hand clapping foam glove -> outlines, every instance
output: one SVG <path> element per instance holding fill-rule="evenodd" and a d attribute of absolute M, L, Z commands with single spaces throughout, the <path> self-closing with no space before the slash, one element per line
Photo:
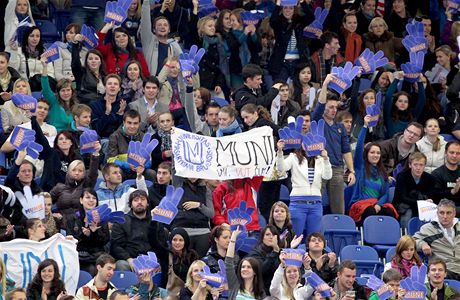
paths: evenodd
<path fill-rule="evenodd" d="M 256 238 L 250 237 L 248 237 L 248 234 L 246 230 L 243 230 L 238 236 L 235 244 L 235 248 L 237 251 L 241 251 L 247 253 L 248 253 L 256 246 L 258 242 Z"/>
<path fill-rule="evenodd" d="M 302 128 L 304 120 L 302 116 L 298 116 L 295 120 L 295 122 L 289 122 L 287 127 L 282 128 L 278 130 L 279 136 L 281 140 L 283 140 L 285 144 L 284 149 L 297 149 L 301 147 L 304 136 L 302 134 Z"/>
<path fill-rule="evenodd" d="M 154 139 L 150 140 L 152 134 L 146 133 L 143 138 L 142 142 L 136 141 L 130 141 L 128 147 L 128 157 L 127 162 L 135 167 L 141 166 L 145 166 L 151 159 L 151 154 L 153 150 L 158 144 L 158 140 Z"/>
<path fill-rule="evenodd" d="M 91 27 L 86 25 L 87 24 L 83 24 L 80 34 L 82 35 L 82 44 L 88 49 L 93 49 L 97 46 L 98 42 L 98 37 L 95 30 Z"/>
<path fill-rule="evenodd" d="M 322 9 L 318 6 L 315 10 L 314 14 L 315 16 L 315 20 L 310 24 L 304 28 L 303 33 L 304 36 L 314 39 L 318 39 L 320 38 L 322 34 L 323 24 L 330 10 L 326 9 Z"/>
<path fill-rule="evenodd" d="M 381 280 L 375 276 L 371 275 L 368 280 L 366 285 L 377 293 L 378 297 L 379 300 L 385 300 L 393 296 L 394 293 L 390 290 L 388 285 L 386 284 Z"/>
<path fill-rule="evenodd" d="M 324 120 L 320 119 L 318 122 L 314 121 L 311 122 L 310 132 L 305 135 L 302 144 L 307 154 L 307 156 L 312 157 L 316 156 L 321 155 L 321 152 L 325 149 L 326 141 L 324 137 Z"/>
<path fill-rule="evenodd" d="M 125 223 L 124 214 L 124 212 L 120 211 L 112 212 L 112 210 L 108 207 L 107 203 L 102 205 L 94 208 L 86 212 L 88 223 L 92 223 L 94 221 L 98 224 L 104 224 L 108 222 L 113 223 Z M 98 216 L 99 218 L 95 217 Z"/>
<path fill-rule="evenodd" d="M 250 207 L 247 207 L 247 205 L 246 201 L 242 200 L 241 200 L 239 208 L 235 208 L 228 210 L 228 218 L 230 226 L 230 229 L 233 231 L 237 229 L 238 227 L 243 231 L 247 230 L 246 229 L 246 225 L 250 223 L 252 220 L 252 213 L 253 213 L 255 209 Z"/>
<path fill-rule="evenodd" d="M 177 206 L 182 198 L 184 191 L 181 187 L 176 189 L 171 185 L 167 185 L 166 195 L 162 199 L 157 207 L 154 207 L 152 220 L 167 224 L 171 224 L 172 220 L 177 216 L 178 210 Z"/>
<path fill-rule="evenodd" d="M 79 130 L 83 131 L 83 134 L 80 135 L 80 152 L 81 154 L 92 153 L 96 152 L 96 150 L 95 146 L 98 141 L 98 136 L 96 131 L 83 127 L 78 127 Z"/>
<path fill-rule="evenodd" d="M 206 280 L 207 284 L 214 288 L 218 288 L 225 283 L 225 278 L 220 275 L 222 274 L 218 273 L 211 273 L 211 272 L 208 266 L 205 265 L 203 268 L 203 272 L 200 272 L 199 274 L 202 278 Z"/>
<path fill-rule="evenodd" d="M 375 127 L 378 123 L 379 117 L 381 113 L 381 102 L 382 97 L 381 92 L 378 92 L 376 95 L 376 103 L 371 105 L 368 105 L 366 108 L 366 113 L 371 116 L 371 120 L 368 125 L 371 129 L 371 127 Z"/>
<path fill-rule="evenodd" d="M 15 194 L 16 198 L 20 203 L 23 208 L 22 211 L 24 215 L 27 219 L 38 218 L 42 221 L 45 217 L 45 203 L 43 195 L 33 195 L 30 187 L 25 185 L 23 189 L 24 193 L 17 191 Z"/>
<path fill-rule="evenodd" d="M 252 10 L 250 11 L 243 11 L 240 13 L 240 17 L 242 21 L 243 25 L 248 26 L 248 25 L 252 25 L 256 26 L 259 22 L 259 21 L 265 17 L 265 12 L 262 10 Z"/>
<path fill-rule="evenodd" d="M 288 266 L 292 266 L 301 267 L 303 263 L 303 259 L 306 252 L 302 249 L 298 249 L 286 248 L 287 249 L 283 249 L 283 253 L 286 255 L 284 260 L 287 267 Z"/>
<path fill-rule="evenodd" d="M 192 45 L 189 51 L 188 52 L 184 52 L 180 54 L 179 59 L 183 61 L 188 61 L 193 67 L 193 74 L 197 74 L 199 71 L 199 64 L 201 60 L 206 52 L 204 48 L 197 49 L 199 48 L 195 45 Z"/>
<path fill-rule="evenodd" d="M 126 20 L 129 7 L 130 7 L 132 0 L 119 0 L 117 1 L 108 1 L 106 4 L 105 14 L 104 21 L 106 23 L 114 22 L 115 25 L 120 25 Z"/>
<path fill-rule="evenodd" d="M 12 145 L 16 150 L 21 151 L 26 149 L 28 155 L 34 159 L 36 159 L 39 157 L 39 153 L 43 150 L 43 146 L 35 142 L 35 131 L 30 129 L 23 128 L 19 126 L 16 126 L 13 131 L 11 137 L 10 141 Z"/>
<path fill-rule="evenodd" d="M 422 52 L 426 54 L 428 50 L 428 42 L 424 34 L 424 26 L 422 22 L 413 21 L 405 26 L 408 33 L 403 39 L 402 43 L 409 53 L 413 53 Z"/>
<path fill-rule="evenodd" d="M 420 51 L 416 53 L 412 52 L 410 54 L 410 62 L 401 65 L 401 69 L 403 70 L 404 74 L 404 80 L 409 81 L 407 82 L 413 83 L 417 82 L 423 69 L 424 57 L 424 53 Z"/>
<path fill-rule="evenodd" d="M 37 99 L 32 96 L 28 95 L 20 94 L 16 93 L 11 96 L 11 99 L 14 105 L 19 108 L 33 113 L 36 111 L 37 103 Z"/>
<path fill-rule="evenodd" d="M 136 258 L 133 260 L 134 270 L 138 275 L 142 275 L 146 273 L 152 274 L 150 275 L 153 276 L 157 273 L 161 272 L 161 268 L 156 255 L 154 252 L 149 251 L 146 255 L 140 255 Z"/>
<path fill-rule="evenodd" d="M 54 42 L 41 56 L 47 59 L 47 63 L 50 63 L 55 61 L 60 58 L 59 49 L 59 43 L 62 43 L 60 42 Z"/>
<path fill-rule="evenodd" d="M 307 282 L 317 291 L 320 293 L 323 298 L 330 297 L 331 295 L 330 288 L 316 273 L 312 272 L 307 278 Z"/>
<path fill-rule="evenodd" d="M 370 49 L 366 48 L 363 52 L 355 61 L 355 65 L 358 66 L 362 67 L 362 74 L 373 74 L 376 70 L 376 69 L 388 64 L 388 59 L 384 56 L 384 52 L 380 50 L 374 54 Z"/>
<path fill-rule="evenodd" d="M 350 88 L 352 84 L 352 80 L 356 77 L 360 70 L 360 67 L 356 66 L 353 66 L 351 62 L 346 62 L 345 67 L 333 67 L 331 72 L 334 76 L 333 80 L 329 83 L 328 87 L 332 89 L 341 94 L 345 91 Z"/>
<path fill-rule="evenodd" d="M 400 282 L 400 287 L 404 289 L 406 292 L 402 299 L 405 300 L 424 300 L 426 296 L 426 291 L 427 293 L 426 287 L 424 283 L 427 270 L 426 265 L 422 264 L 419 269 L 417 266 L 413 266 L 411 269 L 410 277 L 407 277 Z"/>

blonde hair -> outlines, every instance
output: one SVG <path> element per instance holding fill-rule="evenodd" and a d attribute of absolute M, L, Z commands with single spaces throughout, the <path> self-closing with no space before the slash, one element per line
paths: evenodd
<path fill-rule="evenodd" d="M 6 267 L 2 258 L 1 256 L 0 259 L 0 264 L 1 274 L 0 279 L 1 289 L 2 295 L 5 295 L 6 291 L 6 280 L 7 276 Z"/>
<path fill-rule="evenodd" d="M 20 77 L 22 78 L 18 78 L 14 83 L 13 88 L 13 93 L 15 93 L 17 86 L 17 84 L 21 82 L 25 82 L 27 87 L 27 95 L 32 95 L 31 89 L 29 83 L 27 79 Z"/>
<path fill-rule="evenodd" d="M 209 16 L 207 16 L 200 19 L 199 20 L 197 24 L 197 29 L 199 37 L 203 37 L 204 35 L 204 28 L 207 22 L 211 21 L 215 22 L 215 19 Z"/>
<path fill-rule="evenodd" d="M 75 160 L 71 162 L 68 167 L 68 172 L 72 171 L 77 167 L 80 165 L 83 165 L 83 169 L 85 170 L 84 162 L 81 160 Z"/>
<path fill-rule="evenodd" d="M 384 24 L 384 27 L 386 31 L 388 30 L 388 26 L 384 19 L 381 17 L 376 17 L 372 19 L 368 27 L 368 31 L 371 32 L 372 32 L 372 29 L 374 26 L 379 24 L 382 23 Z"/>
<path fill-rule="evenodd" d="M 451 29 L 451 34 L 450 36 L 451 40 L 455 42 L 456 45 L 457 43 L 457 36 L 460 32 L 460 21 L 456 21 L 452 24 Z"/>
<path fill-rule="evenodd" d="M 450 60 L 454 59 L 455 57 L 455 52 L 453 52 L 450 46 L 446 45 L 441 45 L 441 46 L 435 49 L 435 53 L 437 52 L 441 52 L 450 58 Z"/>
<path fill-rule="evenodd" d="M 190 266 L 187 273 L 186 278 L 185 287 L 189 288 L 192 292 L 193 285 L 193 281 L 192 274 L 194 268 L 197 267 L 202 268 L 207 264 L 201 260 L 195 260 Z"/>
<path fill-rule="evenodd" d="M 299 277 L 298 281 L 300 280 L 300 276 L 301 274 L 299 268 L 294 266 L 286 266 L 286 267 L 283 272 L 283 279 L 281 284 L 284 290 L 284 292 L 287 298 L 290 299 L 295 299 L 294 294 L 294 288 L 289 285 L 287 281 L 286 272 L 288 268 L 292 267 L 296 268 L 299 275 Z"/>

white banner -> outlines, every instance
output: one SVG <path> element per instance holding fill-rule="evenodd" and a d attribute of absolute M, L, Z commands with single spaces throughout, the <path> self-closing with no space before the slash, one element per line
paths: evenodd
<path fill-rule="evenodd" d="M 175 128 L 172 137 L 172 143 L 176 173 L 178 176 L 195 178 L 223 180 L 241 178 L 251 178 L 255 176 L 266 176 L 272 173 L 276 157 L 273 135 L 273 130 L 268 126 L 264 126 L 246 132 L 225 137 L 215 138 L 199 135 Z"/>
<path fill-rule="evenodd" d="M 9 276 L 15 283 L 16 287 L 26 288 L 33 278 L 37 270 L 38 264 L 46 258 L 54 259 L 58 264 L 61 277 L 65 284 L 66 289 L 68 293 L 74 295 L 76 291 L 79 274 L 79 264 L 78 253 L 76 249 L 77 240 L 67 240 L 62 234 L 56 234 L 46 240 L 39 242 L 23 239 L 15 239 L 11 241 L 0 243 L 0 254 L 5 264 Z"/>
<path fill-rule="evenodd" d="M 419 218 L 420 220 L 428 222 L 434 221 L 438 221 L 437 216 L 437 205 L 434 203 L 423 200 L 418 200 L 417 202 Z"/>

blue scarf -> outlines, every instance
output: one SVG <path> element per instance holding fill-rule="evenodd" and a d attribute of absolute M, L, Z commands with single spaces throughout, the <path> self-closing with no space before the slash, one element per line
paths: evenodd
<path fill-rule="evenodd" d="M 241 128 L 239 125 L 239 124 L 236 119 L 228 126 L 229 127 L 223 128 L 219 127 L 219 128 L 216 133 L 216 137 L 221 137 L 226 135 L 230 135 L 240 133 L 242 132 Z"/>

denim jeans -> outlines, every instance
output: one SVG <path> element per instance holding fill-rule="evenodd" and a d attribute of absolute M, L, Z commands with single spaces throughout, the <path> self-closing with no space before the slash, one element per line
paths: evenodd
<path fill-rule="evenodd" d="M 71 12 L 72 10 L 71 19 L 71 23 L 76 23 L 81 25 L 84 24 L 91 26 L 97 31 L 101 29 L 104 24 L 104 20 L 105 8 L 93 9 L 86 8 L 82 7 L 72 7 Z"/>
<path fill-rule="evenodd" d="M 323 208 L 321 203 L 311 204 L 299 203 L 290 201 L 289 209 L 291 216 L 291 220 L 293 225 L 293 229 L 296 235 L 304 234 L 304 239 L 311 233 L 320 231 L 320 224 L 323 213 Z"/>

